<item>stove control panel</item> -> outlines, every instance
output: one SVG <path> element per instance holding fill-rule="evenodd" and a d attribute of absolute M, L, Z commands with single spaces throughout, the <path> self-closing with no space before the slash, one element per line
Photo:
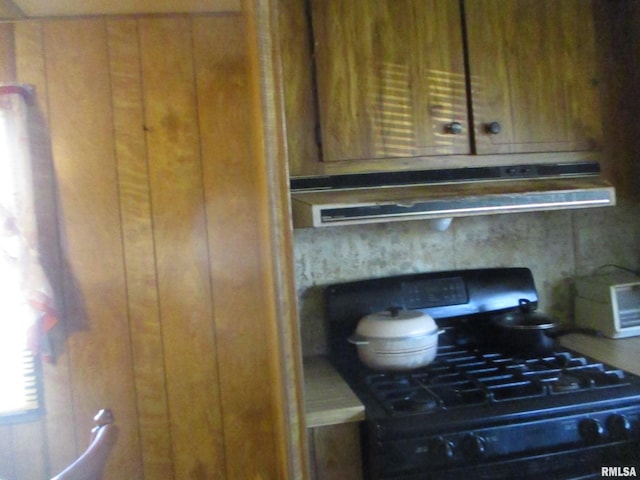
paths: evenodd
<path fill-rule="evenodd" d="M 374 453 L 388 469 L 387 474 L 419 468 L 438 469 L 494 462 L 515 457 L 539 456 L 550 453 L 630 441 L 640 442 L 640 405 L 621 409 L 600 411 L 596 413 L 578 415 L 501 425 L 470 431 L 442 434 L 428 438 L 395 440 L 377 442 Z"/>
<path fill-rule="evenodd" d="M 427 279 L 415 279 L 411 282 L 405 281 L 401 283 L 401 287 L 402 295 L 405 301 L 407 309 L 417 309 L 430 308 L 448 305 L 455 305 L 466 304 L 468 301 L 468 295 L 464 280 L 458 276 Z"/>
<path fill-rule="evenodd" d="M 339 347 L 344 341 L 342 334 L 345 330 L 350 335 L 357 322 L 367 314 L 385 310 L 392 306 L 400 306 L 407 309 L 423 310 L 434 318 L 439 319 L 481 314 L 488 312 L 517 308 L 522 299 L 527 299 L 533 306 L 537 306 L 538 297 L 531 271 L 527 268 L 492 268 L 494 269 L 464 270 L 418 273 L 328 285 L 325 289 L 325 304 L 330 336 L 335 339 Z"/>

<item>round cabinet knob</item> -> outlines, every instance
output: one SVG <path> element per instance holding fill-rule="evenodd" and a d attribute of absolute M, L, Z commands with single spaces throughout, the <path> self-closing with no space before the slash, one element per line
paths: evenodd
<path fill-rule="evenodd" d="M 467 459 L 472 461 L 476 461 L 480 459 L 484 456 L 485 452 L 485 442 L 483 438 L 475 434 L 468 434 L 461 440 L 460 447 L 464 455 Z"/>
<path fill-rule="evenodd" d="M 579 422 L 578 426 L 578 430 L 580 435 L 586 442 L 591 444 L 596 443 L 602 439 L 604 435 L 604 429 L 598 420 L 589 418 L 583 420 Z"/>
<path fill-rule="evenodd" d="M 610 436 L 611 437 L 616 440 L 623 440 L 629 438 L 632 430 L 632 426 L 631 423 L 627 417 L 621 414 L 612 414 L 607 418 L 606 423 L 607 430 Z"/>
<path fill-rule="evenodd" d="M 501 131 L 501 124 L 498 122 L 492 122 L 485 125 L 485 131 L 490 134 L 495 135 L 499 134 Z"/>
<path fill-rule="evenodd" d="M 454 457 L 454 444 L 451 442 L 441 437 L 433 438 L 429 443 L 429 456 L 431 460 L 435 463 L 444 463 Z"/>
<path fill-rule="evenodd" d="M 447 133 L 453 134 L 456 135 L 461 134 L 463 131 L 463 125 L 459 122 L 455 121 L 446 125 L 445 129 Z"/>

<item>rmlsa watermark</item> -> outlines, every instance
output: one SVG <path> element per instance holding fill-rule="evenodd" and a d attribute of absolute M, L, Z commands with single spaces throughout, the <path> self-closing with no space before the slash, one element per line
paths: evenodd
<path fill-rule="evenodd" d="M 610 466 L 608 467 L 601 467 L 601 473 L 602 477 L 636 477 L 636 467 L 632 466 Z"/>

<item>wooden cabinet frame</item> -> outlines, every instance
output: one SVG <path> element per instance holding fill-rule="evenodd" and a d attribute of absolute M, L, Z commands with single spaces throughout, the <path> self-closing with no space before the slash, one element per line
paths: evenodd
<path fill-rule="evenodd" d="M 377 151 L 374 131 L 377 127 L 363 121 L 354 127 L 348 122 L 327 122 L 321 133 L 331 150 L 335 130 L 343 128 L 355 136 L 361 135 L 374 152 L 362 150 L 351 159 L 335 157 L 330 162 L 323 158 L 323 145 L 319 143 L 315 119 L 334 115 L 326 109 L 351 108 L 363 103 L 355 97 L 354 104 L 344 107 L 345 101 L 339 101 L 337 105 L 324 105 L 315 98 L 315 87 L 321 92 L 339 88 L 354 89 L 349 83 L 333 84 L 318 75 L 317 85 L 314 76 L 313 43 L 310 39 L 311 28 L 323 28 L 321 23 L 312 27 L 311 8 L 304 0 L 278 0 L 281 33 L 282 73 L 284 81 L 284 108 L 287 130 L 290 174 L 294 176 L 340 174 L 396 170 L 457 168 L 514 164 L 556 163 L 599 160 L 600 135 L 601 114 L 598 107 L 600 91 L 593 29 L 571 28 L 579 31 L 574 43 L 570 37 L 567 44 L 575 48 L 577 58 L 572 59 L 552 42 L 543 42 L 543 47 L 535 47 L 558 55 L 558 61 L 550 61 L 539 68 L 548 88 L 526 90 L 526 83 L 532 76 L 533 65 L 517 65 L 509 70 L 491 60 L 480 65 L 477 60 L 479 56 L 491 57 L 491 48 L 498 49 L 497 54 L 506 55 L 502 37 L 497 39 L 476 28 L 464 33 L 479 45 L 470 49 L 471 78 L 468 88 L 474 107 L 471 111 L 472 117 L 464 127 L 465 149 L 451 147 L 440 151 L 436 148 L 419 150 L 405 156 L 395 154 L 389 149 Z M 591 1 L 571 0 L 567 12 L 556 19 L 550 16 L 541 19 L 549 33 L 560 34 L 584 19 L 583 7 L 590 11 Z M 559 86 L 556 76 L 548 74 L 555 68 L 564 70 L 573 60 L 580 68 L 569 71 L 567 83 Z M 536 126 L 531 121 L 536 116 L 561 124 L 559 129 Z M 489 135 L 485 127 L 495 120 L 502 124 L 501 135 Z M 492 24 L 504 30 L 507 11 L 501 16 L 492 15 Z M 474 70 L 495 80 L 494 88 L 477 79 Z M 446 123 L 440 122 L 434 127 L 436 132 L 446 138 Z M 491 12 L 499 11 L 503 0 L 490 0 Z M 342 61 L 346 68 L 358 68 L 358 61 Z M 530 135 L 538 135 L 541 139 L 532 149 Z M 510 102 L 510 95 L 519 103 L 515 113 Z M 558 88 L 563 92 L 563 102 L 557 100 Z M 540 116 L 540 105 L 545 105 L 545 114 Z M 507 22 L 507 36 L 514 30 Z M 478 10 L 483 11 L 484 3 L 480 0 Z M 485 48 L 481 43 L 487 41 L 489 46 Z M 483 26 L 483 19 L 479 18 L 478 24 Z M 325 2 L 317 2 L 323 9 Z M 473 11 L 475 0 L 470 0 Z M 347 51 L 353 57 L 357 52 Z M 587 74 L 580 73 L 583 66 Z"/>

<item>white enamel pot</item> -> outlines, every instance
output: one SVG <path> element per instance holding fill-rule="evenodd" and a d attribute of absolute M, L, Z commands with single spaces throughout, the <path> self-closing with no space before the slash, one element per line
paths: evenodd
<path fill-rule="evenodd" d="M 437 353 L 439 329 L 431 316 L 423 312 L 412 310 L 404 310 L 397 308 L 391 308 L 385 311 L 369 314 L 360 320 L 353 335 L 349 337 L 348 341 L 356 345 L 359 358 L 364 364 L 373 369 L 387 371 L 398 371 L 416 369 L 427 365 L 433 361 Z"/>

